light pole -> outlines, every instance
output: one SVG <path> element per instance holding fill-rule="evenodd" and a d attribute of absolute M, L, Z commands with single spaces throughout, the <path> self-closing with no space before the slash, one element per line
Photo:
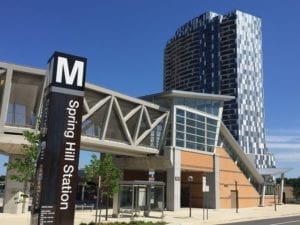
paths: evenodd
<path fill-rule="evenodd" d="M 99 201 L 99 194 L 101 183 L 101 176 L 99 176 L 98 179 L 97 192 L 96 207 L 95 221 L 96 225 L 99 219 L 99 223 L 101 220 L 101 206 L 100 209 L 100 215 L 98 215 Z"/>
<path fill-rule="evenodd" d="M 236 197 L 236 213 L 238 213 L 239 207 L 239 196 L 238 187 L 238 183 L 239 182 L 235 181 L 235 185 Z"/>
<path fill-rule="evenodd" d="M 274 202 L 274 211 L 277 211 L 276 202 L 276 179 L 271 177 L 269 179 L 269 185 L 272 185 L 273 183 L 273 188 Z"/>
<path fill-rule="evenodd" d="M 193 176 L 188 176 L 189 190 L 189 217 L 191 217 L 191 187 L 193 180 Z"/>
<path fill-rule="evenodd" d="M 274 179 L 273 183 L 274 181 L 274 211 L 277 211 L 276 200 L 276 179 Z"/>

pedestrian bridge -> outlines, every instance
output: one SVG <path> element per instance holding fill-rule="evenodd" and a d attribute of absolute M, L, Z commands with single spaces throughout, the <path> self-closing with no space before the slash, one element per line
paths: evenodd
<path fill-rule="evenodd" d="M 85 91 L 82 121 L 81 149 L 103 152 L 108 152 L 113 154 L 135 156 L 143 156 L 151 154 L 159 154 L 164 138 L 169 112 L 157 105 L 94 85 L 87 83 Z M 21 144 L 25 143 L 22 133 L 26 130 L 34 131 L 38 129 L 38 121 L 42 107 L 42 103 L 45 84 L 46 70 L 36 69 L 18 65 L 0 62 L 0 104 L 1 108 L 0 115 L 0 152 L 9 155 L 13 155 L 20 154 Z"/>

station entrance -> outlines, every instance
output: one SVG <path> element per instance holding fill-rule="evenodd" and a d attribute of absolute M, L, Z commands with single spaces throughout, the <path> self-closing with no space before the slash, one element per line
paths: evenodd
<path fill-rule="evenodd" d="M 203 206 L 203 202 L 202 181 L 202 177 L 207 174 L 203 173 L 205 172 L 191 171 L 182 171 L 181 174 L 181 207 L 189 207 L 190 200 L 191 198 L 191 207 L 202 208 Z M 193 178 L 193 182 L 189 182 L 188 178 L 190 176 L 194 177 Z"/>

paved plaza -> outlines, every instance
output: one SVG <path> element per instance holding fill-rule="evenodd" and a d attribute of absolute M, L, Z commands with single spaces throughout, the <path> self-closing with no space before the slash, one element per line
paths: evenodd
<path fill-rule="evenodd" d="M 171 225 L 192 225 L 205 224 L 210 225 L 242 221 L 262 219 L 273 218 L 278 217 L 293 216 L 300 215 L 300 205 L 277 205 L 277 211 L 274 210 L 274 206 L 251 208 L 247 208 L 239 209 L 239 212 L 237 214 L 235 209 L 220 209 L 216 210 L 210 209 L 208 212 L 208 220 L 203 221 L 203 210 L 192 208 L 192 216 L 193 217 L 189 218 L 189 208 L 184 208 L 177 211 L 176 212 L 166 211 L 163 219 L 159 218 L 161 214 L 154 212 L 149 215 L 152 217 L 135 217 L 134 220 L 155 221 L 165 221 Z M 30 213 L 20 214 L 10 214 L 0 213 L 0 225 L 30 225 Z M 75 216 L 75 224 L 73 225 L 78 225 L 82 222 L 89 222 L 94 221 L 95 215 L 95 210 L 77 210 Z M 130 217 L 123 216 L 117 219 L 109 217 L 107 222 L 118 221 L 130 221 Z M 101 221 L 104 221 L 104 217 L 105 210 L 102 210 L 102 216 Z M 109 212 L 111 216 L 111 211 L 109 211 Z"/>

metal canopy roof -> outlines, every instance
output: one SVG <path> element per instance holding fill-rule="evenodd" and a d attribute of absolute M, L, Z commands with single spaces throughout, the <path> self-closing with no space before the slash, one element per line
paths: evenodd
<path fill-rule="evenodd" d="M 263 169 L 258 169 L 258 172 L 262 175 L 274 175 L 283 174 L 288 172 L 292 170 L 292 168 L 265 168 Z"/>
<path fill-rule="evenodd" d="M 235 98 L 234 96 L 221 95 L 202 93 L 188 91 L 172 90 L 170 91 L 162 92 L 145 96 L 140 97 L 148 99 L 152 97 L 170 97 L 189 98 L 206 100 L 227 101 L 231 100 Z"/>

